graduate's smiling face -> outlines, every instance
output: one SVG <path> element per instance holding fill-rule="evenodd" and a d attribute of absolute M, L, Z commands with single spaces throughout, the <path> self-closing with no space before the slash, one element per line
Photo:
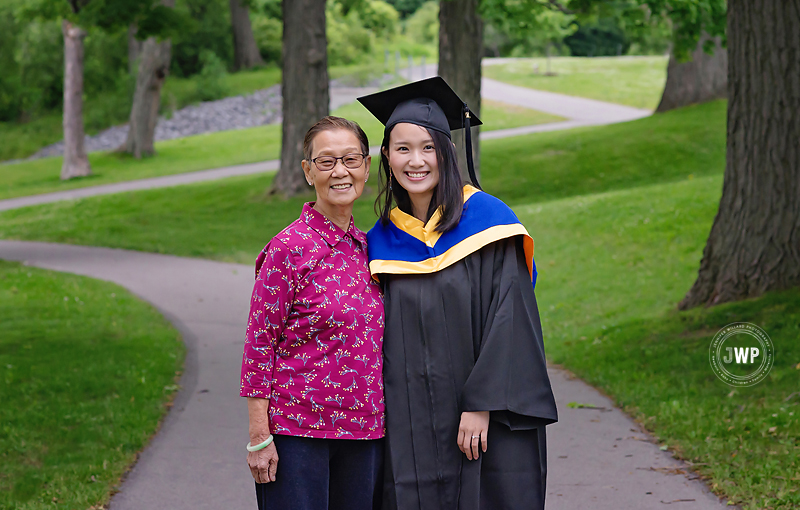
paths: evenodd
<path fill-rule="evenodd" d="M 327 129 L 316 134 L 311 145 L 311 159 L 302 161 L 302 165 L 307 181 L 315 187 L 318 205 L 324 209 L 328 209 L 336 207 L 352 207 L 353 202 L 362 194 L 365 183 L 368 177 L 371 160 L 370 156 L 363 157 L 363 161 L 356 168 L 350 168 L 361 156 L 364 150 L 356 134 L 346 129 Z M 333 168 L 328 170 L 322 170 L 312 160 L 316 159 L 320 166 L 325 167 L 326 157 L 343 158 L 335 160 Z"/>
<path fill-rule="evenodd" d="M 399 123 L 393 127 L 390 135 L 388 147 L 383 149 L 384 153 L 388 160 L 390 168 L 396 180 L 412 197 L 416 195 L 420 197 L 425 196 L 432 197 L 434 191 L 439 182 L 439 170 L 436 150 L 433 139 L 429 131 L 424 127 L 409 123 Z"/>

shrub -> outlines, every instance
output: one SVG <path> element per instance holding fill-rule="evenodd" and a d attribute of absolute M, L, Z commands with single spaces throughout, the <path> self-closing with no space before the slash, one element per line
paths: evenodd
<path fill-rule="evenodd" d="M 439 6 L 437 1 L 429 1 L 424 4 L 411 16 L 407 20 L 405 24 L 405 34 L 412 40 L 424 44 L 436 43 L 438 41 L 439 25 L 438 15 L 439 13 Z"/>
<path fill-rule="evenodd" d="M 251 18 L 252 30 L 260 53 L 265 62 L 269 62 L 282 63 L 282 21 L 259 13 L 252 13 Z"/>
<path fill-rule="evenodd" d="M 200 59 L 202 64 L 202 68 L 197 79 L 197 92 L 198 96 L 201 101 L 209 101 L 218 99 L 226 96 L 227 92 L 227 87 L 224 80 L 227 73 L 225 66 L 221 59 L 211 50 L 203 50 L 200 54 Z"/>
<path fill-rule="evenodd" d="M 328 65 L 345 65 L 355 63 L 364 56 L 371 53 L 374 35 L 365 28 L 356 10 L 350 10 L 347 15 L 343 14 L 342 6 L 337 2 L 328 2 L 326 9 L 326 28 L 328 43 Z"/>
<path fill-rule="evenodd" d="M 630 46 L 630 41 L 622 30 L 609 21 L 602 21 L 597 24 L 580 26 L 574 34 L 564 38 L 564 42 L 570 49 L 572 56 L 612 56 L 626 54 Z"/>
<path fill-rule="evenodd" d="M 386 2 L 378 0 L 373 0 L 364 3 L 359 10 L 359 14 L 365 28 L 373 32 L 376 37 L 383 38 L 389 38 L 397 33 L 399 26 L 399 14 L 395 8 Z"/>

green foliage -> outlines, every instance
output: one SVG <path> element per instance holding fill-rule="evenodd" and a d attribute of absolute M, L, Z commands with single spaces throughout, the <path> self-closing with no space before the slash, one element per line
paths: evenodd
<path fill-rule="evenodd" d="M 209 101 L 221 98 L 226 96 L 228 92 L 224 79 L 227 73 L 223 63 L 216 54 L 209 50 L 202 50 L 200 57 L 203 67 L 196 81 L 199 98 L 203 101 Z"/>
<path fill-rule="evenodd" d="M 569 47 L 572 56 L 587 57 L 623 55 L 627 53 L 630 43 L 624 32 L 609 19 L 605 19 L 595 24 L 581 25 L 576 32 L 564 39 L 564 43 Z"/>
<path fill-rule="evenodd" d="M 271 62 L 280 64 L 282 61 L 282 32 L 283 28 L 281 20 L 258 12 L 251 14 L 251 24 L 255 40 L 262 58 L 266 62 Z"/>
<path fill-rule="evenodd" d="M 635 38 L 642 35 L 635 32 L 650 31 L 662 24 L 664 19 L 669 19 L 674 29 L 672 35 L 673 51 L 679 59 L 686 58 L 696 46 L 702 33 L 706 32 L 712 37 L 720 36 L 725 42 L 727 0 L 570 0 L 567 6 L 585 21 L 594 21 L 604 18 L 613 18 L 624 31 Z"/>
<path fill-rule="evenodd" d="M 358 10 L 360 18 L 365 28 L 369 30 L 378 38 L 389 38 L 398 32 L 399 24 L 399 15 L 397 10 L 390 4 L 386 2 L 377 0 L 364 1 Z"/>
<path fill-rule="evenodd" d="M 402 18 L 406 18 L 413 14 L 417 12 L 420 7 L 430 0 L 387 0 L 387 2 L 393 6 L 398 12 Z"/>
<path fill-rule="evenodd" d="M 106 504 L 122 476 L 157 429 L 175 390 L 175 373 L 181 368 L 185 350 L 178 334 L 156 310 L 117 285 L 79 276 L 53 272 L 0 261 L 0 323 L 4 324 L 0 342 L 0 460 L 0 508 L 26 510 L 50 508 L 97 508 Z"/>
<path fill-rule="evenodd" d="M 436 1 L 428 1 L 421 5 L 405 22 L 405 33 L 412 41 L 416 41 L 422 43 L 433 44 L 438 41 L 439 25 L 438 14 L 439 16 L 439 3 Z"/>
<path fill-rule="evenodd" d="M 231 34 L 229 5 L 227 0 L 177 0 L 175 9 L 186 20 L 186 29 L 177 34 L 173 37 L 172 54 L 170 69 L 173 76 L 186 77 L 199 73 L 203 68 L 201 54 L 206 51 L 210 51 L 219 57 L 227 68 L 233 67 L 233 47 Z"/>
<path fill-rule="evenodd" d="M 339 2 L 333 1 L 326 4 L 326 32 L 328 44 L 328 64 L 332 66 L 352 64 L 365 55 L 371 52 L 374 41 L 374 35 L 363 26 L 359 14 L 356 9 L 352 9 L 345 16 L 342 6 Z"/>
<path fill-rule="evenodd" d="M 60 106 L 63 100 L 63 40 L 60 24 L 54 21 L 34 21 L 26 25 L 18 18 L 17 47 L 13 55 L 19 75 L 18 79 L 23 89 L 17 99 L 20 109 L 19 116 L 31 116 L 41 111 Z M 17 120 L 8 117 L 2 120 Z"/>
<path fill-rule="evenodd" d="M 558 11 L 539 7 L 530 7 L 525 2 L 497 5 L 496 0 L 487 0 L 482 3 L 484 16 L 488 22 L 485 29 L 484 46 L 489 54 L 496 56 L 520 56 L 543 55 L 555 48 L 555 54 L 561 54 L 561 41 L 575 31 L 574 16 Z"/>

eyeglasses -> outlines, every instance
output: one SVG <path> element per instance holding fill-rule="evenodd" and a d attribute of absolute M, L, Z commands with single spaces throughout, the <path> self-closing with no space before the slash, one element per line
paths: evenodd
<path fill-rule="evenodd" d="M 318 157 L 311 160 L 320 171 L 329 171 L 333 170 L 336 164 L 337 160 L 341 160 L 343 165 L 347 168 L 352 169 L 360 168 L 367 154 L 353 154 L 347 154 L 341 157 L 323 156 Z"/>

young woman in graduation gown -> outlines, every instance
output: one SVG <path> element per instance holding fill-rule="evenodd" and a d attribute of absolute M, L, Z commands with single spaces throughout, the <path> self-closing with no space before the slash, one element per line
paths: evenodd
<path fill-rule="evenodd" d="M 533 259 L 533 240 L 506 204 L 480 190 L 470 162 L 471 185 L 463 185 L 449 131 L 470 122 L 480 124 L 442 79 L 437 77 L 358 99 L 386 126 L 381 152 L 382 193 L 376 204 L 381 218 L 368 234 L 370 270 L 382 285 L 385 301 L 384 376 L 387 427 L 387 446 L 383 509 L 388 510 L 508 510 L 544 508 L 546 471 L 545 426 L 558 420 L 546 366 L 540 322 L 534 290 L 536 271 Z"/>

